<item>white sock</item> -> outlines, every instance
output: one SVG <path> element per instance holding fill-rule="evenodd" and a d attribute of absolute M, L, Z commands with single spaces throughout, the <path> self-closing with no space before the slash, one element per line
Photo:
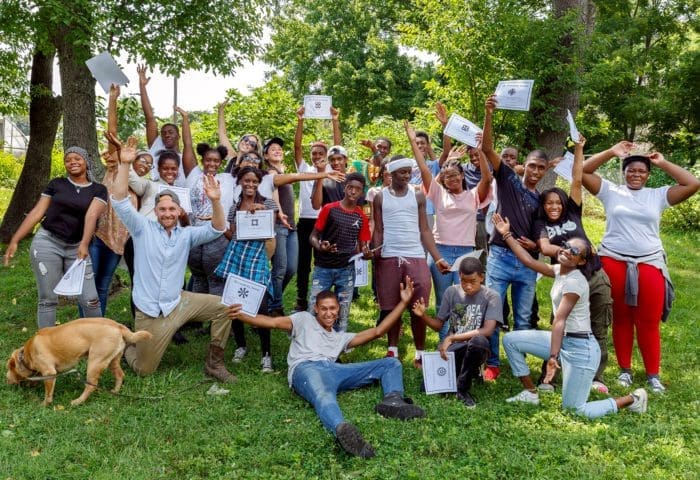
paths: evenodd
<path fill-rule="evenodd" d="M 415 353 L 415 359 L 418 360 L 422 360 L 422 356 L 424 352 L 423 350 L 416 350 Z"/>
<path fill-rule="evenodd" d="M 389 346 L 388 349 L 388 351 L 393 353 L 395 358 L 398 358 L 399 354 L 398 353 L 398 347 L 396 346 Z"/>

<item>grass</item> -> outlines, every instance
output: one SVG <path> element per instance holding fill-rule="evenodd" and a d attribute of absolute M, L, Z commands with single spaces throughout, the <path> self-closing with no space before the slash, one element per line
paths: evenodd
<path fill-rule="evenodd" d="M 312 408 L 286 387 L 287 336 L 281 332 L 272 332 L 275 374 L 261 374 L 257 336 L 247 329 L 250 351 L 244 363 L 231 367 L 240 379 L 227 396 L 206 396 L 209 385 L 199 385 L 208 338 L 188 331 L 189 345 L 170 346 L 156 374 L 142 379 L 127 370 L 123 394 L 148 397 L 193 387 L 161 400 L 137 400 L 96 392 L 83 407 L 71 407 L 69 402 L 80 394 L 82 386 L 73 376 L 58 379 L 53 407 L 42 408 L 43 388 L 0 386 L 0 479 L 59 479 L 110 478 L 146 479 L 253 478 L 409 478 L 696 478 L 700 469 L 698 343 L 698 296 L 699 235 L 663 234 L 678 295 L 670 321 L 663 325 L 663 378 L 669 388 L 665 395 L 651 397 L 648 415 L 640 416 L 624 412 L 591 422 L 561 410 L 560 393 L 542 397 L 540 407 L 506 405 L 504 399 L 520 390 L 518 381 L 512 377 L 506 362 L 498 382 L 473 387 L 478 407 L 468 411 L 454 399 L 417 393 L 421 374 L 413 368 L 410 330 L 406 325 L 401 343 L 406 392 L 427 410 L 427 419 L 405 423 L 381 418 L 372 411 L 382 395 L 378 386 L 341 394 L 338 399 L 347 419 L 356 424 L 376 449 L 378 457 L 368 462 L 346 456 L 322 427 Z M 36 330 L 36 288 L 28 263 L 28 241 L 24 241 L 12 267 L 0 269 L 0 353 L 5 358 Z M 373 325 L 377 311 L 367 287 L 351 312 L 351 331 Z M 387 350 L 383 339 L 349 353 L 347 360 L 355 361 L 382 357 Z M 110 300 L 107 315 L 125 323 L 128 317 L 128 294 L 124 290 Z M 543 320 L 549 317 L 548 281 L 542 281 L 538 288 Z M 614 394 L 626 393 L 614 385 L 615 363 L 613 354 L 605 376 Z M 604 224 L 593 218 L 585 225 L 592 238 L 599 239 Z M 76 306 L 59 307 L 58 317 L 63 323 L 77 316 Z M 644 378 L 638 352 L 635 356 L 635 377 Z M 111 387 L 112 376 L 106 371 L 100 384 Z M 436 348 L 437 334 L 430 332 L 428 348 Z M 293 305 L 293 284 L 286 296 L 286 307 Z M 230 359 L 233 349 L 230 343 L 226 357 Z M 530 364 L 539 373 L 538 361 Z"/>

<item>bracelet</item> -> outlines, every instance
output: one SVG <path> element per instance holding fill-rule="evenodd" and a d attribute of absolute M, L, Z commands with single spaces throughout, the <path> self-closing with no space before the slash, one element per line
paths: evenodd
<path fill-rule="evenodd" d="M 445 257 L 442 257 L 440 258 L 435 262 L 436 264 L 442 262 L 440 261 L 445 261 L 447 263 L 445 259 L 443 258 Z"/>
<path fill-rule="evenodd" d="M 513 236 L 512 232 L 508 231 L 510 232 L 506 232 L 506 234 L 502 235 L 502 237 L 504 241 Z"/>

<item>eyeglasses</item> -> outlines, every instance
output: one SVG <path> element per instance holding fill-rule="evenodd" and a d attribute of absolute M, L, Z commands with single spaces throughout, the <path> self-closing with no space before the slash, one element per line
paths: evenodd
<path fill-rule="evenodd" d="M 245 162 L 250 162 L 254 163 L 259 164 L 261 163 L 261 159 L 256 156 L 248 155 L 244 155 L 246 156 L 241 157 L 240 163 Z"/>
<path fill-rule="evenodd" d="M 251 137 L 247 136 L 245 136 L 241 138 L 241 142 L 248 144 L 251 148 L 257 148 L 258 144 L 256 140 Z"/>
<path fill-rule="evenodd" d="M 565 242 L 562 247 L 566 250 L 570 251 L 572 255 L 576 256 L 580 256 L 582 252 L 580 248 L 573 246 L 568 242 Z"/>

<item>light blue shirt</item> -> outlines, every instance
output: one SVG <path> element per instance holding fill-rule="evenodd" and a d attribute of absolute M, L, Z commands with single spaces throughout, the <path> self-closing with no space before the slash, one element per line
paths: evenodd
<path fill-rule="evenodd" d="M 210 222 L 202 226 L 188 227 L 175 226 L 169 236 L 162 225 L 138 213 L 134 208 L 128 197 L 118 201 L 112 197 L 111 204 L 120 219 L 128 229 L 134 244 L 134 267 L 135 273 L 133 291 L 133 301 L 140 311 L 151 317 L 157 317 L 162 313 L 166 317 L 175 309 L 179 302 L 190 249 L 218 238 L 223 232 L 213 228 Z"/>

